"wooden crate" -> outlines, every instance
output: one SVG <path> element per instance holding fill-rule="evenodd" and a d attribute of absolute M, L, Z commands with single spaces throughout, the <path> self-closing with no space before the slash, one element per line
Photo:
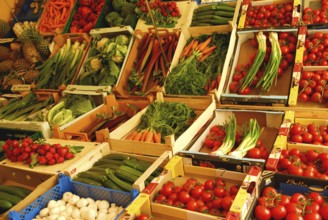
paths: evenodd
<path fill-rule="evenodd" d="M 215 108 L 215 101 L 213 96 L 205 96 L 201 97 L 191 96 L 180 97 L 172 96 L 166 96 L 163 98 L 162 93 L 157 93 L 157 101 L 174 102 L 184 103 L 190 107 L 195 110 L 196 115 L 196 119 L 190 127 L 181 135 L 175 140 L 173 135 L 165 137 L 165 144 L 148 143 L 136 141 L 124 140 L 123 138 L 128 134 L 134 130 L 136 126 L 138 126 L 141 120 L 141 116 L 146 112 L 147 108 L 138 113 L 133 117 L 114 131 L 110 133 L 109 142 L 111 150 L 136 154 L 148 155 L 157 156 L 161 155 L 163 152 L 168 150 L 173 152 L 173 154 L 177 153 L 180 150 L 184 149 L 187 145 L 197 133 L 198 129 L 205 124 L 208 119 L 212 116 Z"/>
<path fill-rule="evenodd" d="M 186 1 L 178 1 L 176 2 L 181 14 L 181 16 L 178 20 L 178 23 L 172 28 L 168 28 L 169 30 L 181 28 L 182 26 L 186 24 L 187 20 L 187 18 L 191 12 L 192 3 L 193 4 L 195 3 L 193 2 L 188 0 Z M 140 30 L 144 32 L 149 30 L 148 29 L 153 27 L 152 23 L 151 25 L 146 24 L 144 20 L 140 18 L 139 18 L 137 23 L 136 26 L 135 30 Z M 160 28 L 166 28 L 166 27 L 157 26 Z"/>
<path fill-rule="evenodd" d="M 76 141 L 61 140 L 55 139 L 46 139 L 45 142 L 51 144 L 55 144 L 59 143 L 63 146 L 67 145 L 70 146 L 84 146 L 84 149 L 79 153 L 75 154 L 75 157 L 60 164 L 50 165 L 49 166 L 45 165 L 38 165 L 33 168 L 30 168 L 29 165 L 19 162 L 12 162 L 7 159 L 1 161 L 0 163 L 3 167 L 14 168 L 24 171 L 28 172 L 32 172 L 44 174 L 52 174 L 52 175 L 65 172 L 72 172 L 72 170 L 76 169 L 77 165 L 82 160 L 85 158 L 89 158 L 93 153 L 98 151 L 103 148 L 109 148 L 108 143 L 96 143 Z"/>
<path fill-rule="evenodd" d="M 275 142 L 277 134 L 283 119 L 283 112 L 260 111 L 240 110 L 221 110 L 216 110 L 214 119 L 210 123 L 201 134 L 190 147 L 187 148 L 187 150 L 179 151 L 178 155 L 181 156 L 190 158 L 192 165 L 199 166 L 201 162 L 208 162 L 212 164 L 215 168 L 221 168 L 234 171 L 240 172 L 247 173 L 251 166 L 257 166 L 263 168 L 265 164 L 266 160 L 262 159 L 253 159 L 245 157 L 240 159 L 232 156 L 227 155 L 221 156 L 215 156 L 210 154 L 210 149 L 203 147 L 206 136 L 210 133 L 210 129 L 215 125 L 223 125 L 233 114 L 236 118 L 237 125 L 240 129 L 244 122 L 248 122 L 252 118 L 257 120 L 263 131 L 259 139 L 260 139 L 266 148 L 267 152 L 271 152 Z"/>
<path fill-rule="evenodd" d="M 249 6 L 263 6 L 271 4 L 294 3 L 293 4 L 294 8 L 293 6 L 292 19 L 291 24 L 287 26 L 284 27 L 287 28 L 296 27 L 300 24 L 299 23 L 300 14 L 298 10 L 299 9 L 301 4 L 300 0 L 261 0 L 257 1 L 251 0 L 243 0 L 242 4 L 241 5 L 241 12 L 240 17 L 238 23 L 238 29 L 268 29 L 266 28 L 246 27 L 245 24 L 246 19 L 247 15 L 247 11 Z M 285 26 L 281 26 L 277 28 L 282 28 Z M 269 27 L 272 28 L 276 28 L 274 27 Z"/>
<path fill-rule="evenodd" d="M 58 127 L 53 127 L 52 132 L 53 138 L 57 138 L 62 139 L 69 140 L 92 141 L 87 133 L 88 132 L 84 132 L 85 128 L 97 120 L 99 114 L 112 115 L 114 108 L 116 111 L 126 113 L 128 118 L 131 118 L 135 113 L 130 104 L 138 109 L 135 111 L 140 111 L 151 103 L 152 99 L 151 97 L 137 97 L 121 99 L 116 99 L 114 95 L 109 95 L 105 97 L 105 103 L 101 105 L 92 111 L 85 114 L 85 116 L 81 118 L 80 117 L 75 120 L 63 129 L 61 129 Z M 96 142 L 108 141 L 109 133 L 109 129 L 103 129 L 96 132 Z"/>
<path fill-rule="evenodd" d="M 205 34 L 210 35 L 216 33 L 230 33 L 230 41 L 221 75 L 220 82 L 217 88 L 211 91 L 215 96 L 215 97 L 218 102 L 223 91 L 224 84 L 231 67 L 230 66 L 233 56 L 233 52 L 235 47 L 236 37 L 236 28 L 232 27 L 235 25 L 220 25 L 222 26 L 202 27 L 188 27 L 190 28 L 182 27 L 178 44 L 176 50 L 175 54 L 170 67 L 170 71 L 179 64 L 179 58 L 184 48 L 187 44 L 188 40 L 192 37 L 196 37 Z"/>
<path fill-rule="evenodd" d="M 298 149 L 302 152 L 304 152 L 312 149 L 320 153 L 324 152 L 328 152 L 328 148 L 323 145 L 317 145 L 305 143 L 294 143 L 288 140 L 290 128 L 294 123 L 299 123 L 305 125 L 312 123 L 319 126 L 328 124 L 328 118 L 327 114 L 323 111 L 321 112 L 317 111 L 313 112 L 309 111 L 299 111 L 301 112 L 293 111 L 286 111 L 283 123 L 280 127 L 276 142 L 272 150 L 266 163 L 266 169 L 269 170 L 276 171 L 277 169 L 278 163 L 282 150 L 285 149 L 289 150 L 294 148 Z"/>
<path fill-rule="evenodd" d="M 158 157 L 154 157 L 139 155 L 134 154 L 124 153 L 113 151 L 108 148 L 108 145 L 102 145 L 98 150 L 93 152 L 86 157 L 85 157 L 81 159 L 75 164 L 75 168 L 64 172 L 67 175 L 73 178 L 77 176 L 78 173 L 85 171 L 91 168 L 95 162 L 102 158 L 103 157 L 110 154 L 120 154 L 133 157 L 140 160 L 146 161 L 152 163 L 152 165 L 145 171 L 143 175 L 138 178 L 135 182 L 132 187 L 138 191 L 139 192 L 141 192 L 145 187 L 145 181 L 156 169 L 160 167 L 164 167 L 172 156 L 172 154 L 170 151 L 166 151 L 161 155 Z"/>
<path fill-rule="evenodd" d="M 166 169 L 160 177 L 154 179 L 132 203 L 126 210 L 128 210 L 124 217 L 132 219 L 141 213 L 146 213 L 154 217 L 154 219 L 168 219 L 172 218 L 177 219 L 223 219 L 223 218 L 202 213 L 190 211 L 185 209 L 181 209 L 176 207 L 159 204 L 154 202 L 155 197 L 164 184 L 168 181 L 172 180 L 177 185 L 181 185 L 189 176 L 201 181 L 211 178 L 219 177 L 226 181 L 227 187 L 231 186 L 233 184 L 240 184 L 244 186 L 238 190 L 238 192 L 227 216 L 225 219 L 250 219 L 249 217 L 251 210 L 255 205 L 254 201 L 258 193 L 258 186 L 260 181 L 261 171 L 258 167 L 253 167 L 248 174 L 230 171 L 192 166 L 184 162 L 184 159 L 175 155 L 165 167 Z M 254 185 L 254 189 L 250 190 L 250 185 Z"/>
<path fill-rule="evenodd" d="M 6 212 L 0 215 L 0 219 L 7 219 L 9 211 L 16 210 L 16 211 L 22 209 L 39 196 L 43 194 L 49 188 L 45 187 L 50 184 L 54 185 L 57 181 L 57 177 L 53 174 L 37 173 L 30 170 L 21 170 L 14 167 L 8 167 L 0 165 L 0 170 L 1 174 L 0 179 L 0 185 L 12 185 L 22 187 L 33 191 L 29 195 Z"/>
<path fill-rule="evenodd" d="M 258 30 L 253 30 L 251 31 L 243 31 L 237 32 L 237 41 L 235 49 L 235 53 L 230 71 L 224 86 L 220 99 L 221 104 L 248 105 L 257 105 L 280 106 L 286 106 L 288 102 L 288 98 L 291 85 L 292 79 L 293 66 L 291 65 L 286 69 L 278 79 L 277 86 L 273 85 L 269 92 L 265 92 L 261 94 L 261 88 L 251 88 L 251 92 L 247 95 L 243 95 L 235 93 L 230 93 L 229 86 L 233 79 L 234 72 L 237 66 L 241 64 L 247 64 L 250 58 L 250 54 L 256 53 L 256 49 L 252 46 L 251 47 L 250 41 L 253 37 L 253 36 L 259 32 Z M 297 35 L 297 29 L 275 29 L 274 31 L 278 33 L 281 32 L 288 32 Z M 270 30 L 261 30 L 264 32 L 268 32 Z M 247 53 L 243 52 L 247 50 Z"/>

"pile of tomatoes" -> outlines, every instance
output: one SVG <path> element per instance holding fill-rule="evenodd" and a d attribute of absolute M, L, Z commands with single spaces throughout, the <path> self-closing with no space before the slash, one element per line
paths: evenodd
<path fill-rule="evenodd" d="M 289 133 L 289 141 L 299 143 L 303 143 L 319 145 L 323 145 L 328 146 L 328 125 L 323 125 L 319 126 L 312 123 L 311 123 L 307 125 L 303 125 L 299 123 L 294 123 L 296 124 L 291 125 Z"/>
<path fill-rule="evenodd" d="M 250 2 L 250 4 L 248 8 L 246 16 L 245 27 L 276 27 L 290 25 L 292 20 L 293 3 L 273 4 L 258 6 L 252 6 Z"/>
<path fill-rule="evenodd" d="M 294 63 L 297 39 L 293 33 L 289 32 L 278 32 L 278 39 L 280 47 L 282 54 L 282 58 L 278 70 L 278 77 L 282 75 L 287 68 Z M 241 65 L 237 65 L 231 82 L 229 85 L 229 90 L 233 93 L 237 93 L 243 95 L 248 95 L 251 91 L 250 87 L 246 87 L 242 92 L 240 88 L 240 84 L 243 79 L 247 74 L 254 61 L 256 54 L 253 54 L 250 59 L 250 61 L 246 64 Z M 265 71 L 266 66 L 269 61 L 270 56 L 271 52 L 271 45 L 268 36 L 269 32 L 264 32 L 267 37 L 267 45 L 266 54 L 263 62 L 252 82 L 251 87 L 254 87 L 255 87 Z M 255 36 L 249 41 L 254 48 L 258 48 L 258 43 Z"/>
<path fill-rule="evenodd" d="M 256 219 L 261 220 L 271 220 L 269 219 L 279 220 L 283 219 L 288 220 L 317 220 L 328 219 L 328 204 L 324 203 L 323 197 L 317 192 L 311 192 L 306 195 L 299 193 L 295 193 L 290 196 L 278 193 L 276 189 L 272 187 L 266 187 L 262 192 L 261 196 L 258 200 L 258 203 L 256 207 L 254 212 Z"/>
<path fill-rule="evenodd" d="M 6 158 L 13 162 L 23 162 L 30 165 L 32 167 L 38 164 L 41 165 L 53 165 L 57 164 L 62 163 L 67 160 L 74 158 L 74 153 L 80 152 L 84 147 L 77 146 L 75 147 L 63 146 L 60 144 L 48 144 L 41 141 L 34 141 L 28 137 L 21 140 L 13 140 L 9 139 L 5 141 L 5 143 L 2 147 L 5 153 Z"/>
<path fill-rule="evenodd" d="M 328 103 L 328 87 L 327 83 L 328 79 L 328 71 L 324 70 L 325 71 L 304 71 L 302 74 L 299 85 L 300 89 L 298 99 L 303 102 L 307 102 L 309 101 L 317 103 Z"/>
<path fill-rule="evenodd" d="M 289 150 L 283 149 L 279 160 L 277 168 L 279 172 L 300 176 L 303 176 L 313 178 L 317 178 L 321 179 L 328 180 L 328 153 L 320 153 L 312 149 L 302 152 L 295 148 Z"/>
<path fill-rule="evenodd" d="M 210 128 L 210 132 L 206 137 L 204 143 L 204 147 L 205 147 L 211 150 L 211 152 L 218 150 L 222 144 L 226 135 L 223 126 L 217 125 L 215 125 Z M 258 140 L 256 146 L 248 151 L 246 157 L 256 159 L 267 159 L 269 155 L 269 153 L 266 149 L 265 145 L 263 144 L 261 140 Z M 240 144 L 242 140 L 242 136 L 236 130 L 235 143 L 235 147 L 236 147 Z M 206 165 L 204 162 L 204 167 L 207 167 Z"/>
<path fill-rule="evenodd" d="M 302 15 L 302 19 L 305 24 L 323 24 L 328 23 L 328 18 L 327 20 L 328 12 L 328 0 L 321 0 L 321 10 L 317 9 L 313 9 L 309 7 L 304 8 Z"/>
<path fill-rule="evenodd" d="M 305 49 L 303 57 L 303 65 L 306 66 L 328 66 L 328 33 L 323 33 L 319 31 L 313 34 L 309 35 L 306 36 L 305 45 Z"/>
<path fill-rule="evenodd" d="M 217 216 L 226 216 L 240 187 L 239 185 L 231 185 L 228 189 L 224 180 L 220 178 L 206 180 L 204 183 L 200 183 L 197 179 L 193 178 L 189 178 L 182 186 L 176 186 L 172 180 L 164 184 L 162 188 L 159 192 L 155 199 L 155 202 L 158 203 L 185 209 L 198 212 L 211 214 Z"/>

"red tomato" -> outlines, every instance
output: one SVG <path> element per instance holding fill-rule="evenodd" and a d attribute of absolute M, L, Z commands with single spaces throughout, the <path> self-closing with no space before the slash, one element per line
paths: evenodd
<path fill-rule="evenodd" d="M 318 159 L 319 153 L 316 151 L 312 149 L 310 151 L 309 149 L 306 153 L 306 156 L 309 161 L 312 162 L 313 162 Z"/>
<path fill-rule="evenodd" d="M 311 143 L 313 139 L 313 135 L 312 134 L 308 132 L 304 132 L 302 135 L 303 142 L 306 143 Z"/>
<path fill-rule="evenodd" d="M 300 206 L 295 202 L 291 202 L 285 205 L 287 212 L 287 213 L 291 213 L 302 214 L 302 210 Z"/>
<path fill-rule="evenodd" d="M 261 155 L 261 150 L 258 148 L 255 147 L 253 148 L 248 151 L 246 156 L 250 158 L 259 159 L 261 158 L 262 154 Z"/>
<path fill-rule="evenodd" d="M 220 197 L 224 197 L 228 194 L 226 189 L 222 187 L 216 187 L 213 191 L 215 196 Z"/>
<path fill-rule="evenodd" d="M 161 194 L 166 195 L 164 196 L 169 197 L 173 192 L 173 186 L 171 185 L 165 185 L 161 190 Z"/>
<path fill-rule="evenodd" d="M 215 186 L 215 181 L 211 179 L 210 180 L 206 180 L 204 184 L 205 190 L 213 190 Z"/>
<path fill-rule="evenodd" d="M 255 212 L 255 217 L 260 220 L 270 220 L 271 218 L 271 213 L 269 209 L 263 206 L 259 205 L 257 207 L 256 205 Z"/>
<path fill-rule="evenodd" d="M 295 193 L 291 196 L 291 200 L 290 201 L 297 204 L 304 205 L 306 202 L 306 198 L 303 194 L 299 193 Z"/>
<path fill-rule="evenodd" d="M 274 198 L 276 197 L 278 193 L 276 189 L 272 187 L 266 187 L 262 192 L 262 196 L 264 196 L 270 198 Z"/>
<path fill-rule="evenodd" d="M 217 178 L 215 181 L 215 186 L 218 187 L 220 186 L 225 187 L 226 185 L 226 184 L 222 178 Z"/>
<path fill-rule="evenodd" d="M 200 197 L 203 191 L 203 187 L 199 185 L 196 185 L 191 191 L 191 193 L 192 197 L 196 199 Z"/>
<path fill-rule="evenodd" d="M 151 217 L 150 216 L 146 214 L 142 214 L 138 216 L 137 219 L 138 220 L 147 220 Z"/>
<path fill-rule="evenodd" d="M 291 174 L 301 176 L 303 175 L 303 169 L 299 166 L 297 166 L 293 164 L 289 166 L 288 169 L 288 173 Z"/>
<path fill-rule="evenodd" d="M 191 196 L 185 191 L 181 191 L 179 194 L 179 201 L 183 203 L 187 203 L 191 200 Z"/>
<path fill-rule="evenodd" d="M 233 202 L 233 198 L 230 196 L 225 196 L 222 200 L 221 204 L 223 209 L 227 211 L 229 211 L 230 208 Z"/>
<path fill-rule="evenodd" d="M 188 210 L 195 211 L 197 210 L 198 206 L 197 202 L 195 200 L 191 200 L 187 203 L 186 207 Z"/>
<path fill-rule="evenodd" d="M 293 124 L 290 129 L 291 136 L 292 135 L 297 135 L 301 134 L 303 130 L 301 125 L 299 124 Z"/>
<path fill-rule="evenodd" d="M 301 143 L 303 142 L 303 138 L 302 135 L 293 135 L 291 140 L 292 142 Z"/>
<path fill-rule="evenodd" d="M 285 206 L 281 205 L 278 205 L 274 207 L 271 211 L 272 217 L 276 220 L 281 220 L 285 218 L 287 214 L 287 210 L 286 210 Z"/>
<path fill-rule="evenodd" d="M 326 219 L 324 220 L 328 219 L 328 204 L 323 204 L 325 205 L 322 205 L 319 212 L 323 219 Z"/>
<path fill-rule="evenodd" d="M 214 199 L 212 202 L 213 208 L 220 209 L 222 206 L 222 198 L 216 198 L 218 199 Z"/>
<path fill-rule="evenodd" d="M 204 200 L 202 201 L 206 203 L 212 201 L 213 195 L 213 191 L 203 191 L 201 195 L 201 199 Z"/>
<path fill-rule="evenodd" d="M 287 158 L 282 158 L 284 159 L 280 159 L 279 162 L 280 165 L 282 169 L 288 169 L 288 167 L 293 163 Z"/>
<path fill-rule="evenodd" d="M 317 192 L 310 192 L 308 196 L 308 198 L 312 199 L 312 200 L 318 204 L 320 206 L 323 204 L 324 200 L 322 196 L 322 195 Z"/>
<path fill-rule="evenodd" d="M 286 195 L 280 194 L 275 198 L 275 203 L 278 205 L 285 205 L 289 203 L 290 203 L 290 197 Z"/>
<path fill-rule="evenodd" d="M 294 213 L 288 213 L 285 220 L 303 220 L 303 218 L 300 214 Z"/>
<path fill-rule="evenodd" d="M 310 213 L 319 212 L 320 208 L 320 205 L 319 204 L 315 202 L 311 202 L 311 204 L 306 205 L 305 210 L 306 213 Z"/>
<path fill-rule="evenodd" d="M 231 186 L 229 190 L 231 196 L 233 196 L 237 194 L 239 190 L 240 186 L 241 185 L 237 185 L 235 184 Z"/>
<path fill-rule="evenodd" d="M 309 213 L 305 215 L 304 216 L 304 220 L 322 220 L 322 218 L 319 213 L 314 213 L 316 212 L 312 213 Z"/>

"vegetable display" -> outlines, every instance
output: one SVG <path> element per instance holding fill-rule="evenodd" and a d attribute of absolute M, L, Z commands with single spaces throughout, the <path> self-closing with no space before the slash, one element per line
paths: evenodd
<path fill-rule="evenodd" d="M 204 26 L 219 25 L 228 24 L 230 20 L 231 22 L 232 20 L 234 15 L 235 7 L 225 3 L 220 2 L 220 3 L 211 4 L 204 6 L 198 7 L 200 8 L 195 9 L 193 16 L 191 25 L 189 26 Z"/>
<path fill-rule="evenodd" d="M 34 141 L 30 138 L 25 138 L 21 140 L 12 140 L 8 139 L 2 147 L 5 152 L 6 158 L 12 162 L 20 162 L 28 165 L 32 168 L 38 165 L 53 165 L 63 163 L 67 160 L 74 158 L 76 153 L 78 153 L 82 151 L 84 147 L 82 146 L 63 146 L 60 144 L 49 144 L 44 141 L 46 140 L 41 139 Z"/>
<path fill-rule="evenodd" d="M 256 35 L 255 37 L 250 40 L 250 44 L 254 47 L 258 49 L 256 54 L 252 56 L 247 64 L 238 64 L 235 69 L 229 87 L 230 92 L 245 95 L 250 94 L 252 87 L 261 88 L 261 93 L 269 93 L 272 88 L 277 86 L 279 76 L 281 76 L 294 62 L 297 38 L 291 33 L 285 32 L 275 33 L 277 32 L 264 33 L 260 31 Z M 271 44 L 268 44 L 267 40 L 268 38 Z"/>
<path fill-rule="evenodd" d="M 85 171 L 78 173 L 74 180 L 74 181 L 81 182 L 92 185 L 96 186 L 100 186 L 111 189 L 116 190 L 126 191 L 128 192 L 132 190 L 132 186 L 137 179 L 147 170 L 151 163 L 131 157 L 126 155 L 118 154 L 108 154 L 100 159 L 89 169 Z M 148 185 L 151 180 L 156 177 L 160 174 L 162 170 L 161 168 L 157 168 L 149 177 L 145 182 L 145 185 Z"/>
<path fill-rule="evenodd" d="M 291 220 L 319 220 L 328 218 L 328 211 L 327 213 L 328 206 L 323 197 L 320 193 L 312 191 L 307 194 L 303 194 L 298 192 L 291 195 L 287 195 L 278 192 L 278 190 L 270 186 L 263 188 L 261 196 L 257 201 L 257 205 L 254 211 L 254 215 L 257 220 L 271 220 L 269 219 L 278 220 L 282 219 Z"/>
<path fill-rule="evenodd" d="M 46 4 L 41 17 L 39 21 L 38 28 L 39 31 L 44 32 L 62 32 L 66 23 L 75 4 L 75 0 L 49 0 Z"/>
<path fill-rule="evenodd" d="M 164 184 L 162 188 L 156 196 L 154 202 L 159 203 L 165 205 L 172 206 L 197 212 L 205 213 L 216 216 L 225 217 L 231 206 L 240 186 L 236 184 L 234 184 L 228 187 L 226 182 L 220 178 L 213 179 L 209 179 L 201 183 L 195 178 L 188 178 L 183 185 L 180 186 L 175 184 L 172 180 Z"/>
<path fill-rule="evenodd" d="M 293 3 L 270 4 L 266 5 L 258 6 L 252 6 L 251 2 L 249 2 L 248 8 L 246 14 L 246 15 L 245 27 L 253 27 L 260 28 L 258 27 L 267 28 L 272 27 L 289 26 L 291 25 L 293 12 Z"/>
<path fill-rule="evenodd" d="M 112 86 L 116 84 L 118 78 L 125 59 L 128 54 L 128 49 L 131 38 L 123 33 L 112 38 L 102 37 L 98 35 L 94 37 L 88 54 L 84 65 L 84 72 L 79 74 L 75 84 L 82 85 L 87 85 Z"/>
<path fill-rule="evenodd" d="M 52 96 L 50 96 L 46 99 L 44 101 L 38 99 L 37 95 L 31 92 L 21 98 L 13 98 L 8 101 L 6 105 L 2 106 L 0 109 L 0 119 L 3 119 L 13 121 L 22 121 L 26 119 L 29 115 L 33 114 L 50 105 L 54 103 L 54 100 Z"/>
<path fill-rule="evenodd" d="M 122 26 L 122 25 L 126 26 L 130 26 L 134 28 L 137 22 L 138 18 L 138 16 L 136 12 L 135 0 L 114 0 L 110 2 L 113 10 L 106 15 L 105 19 L 107 23 L 110 27 Z"/>
<path fill-rule="evenodd" d="M 120 216 L 124 209 L 122 206 L 118 206 L 114 203 L 110 203 L 105 200 L 95 200 L 89 197 L 88 198 L 84 198 L 70 192 L 65 192 L 60 200 L 50 200 L 43 209 L 41 209 L 37 216 L 32 220 L 47 219 L 59 219 L 57 220 L 66 219 L 73 219 L 88 220 L 92 219 L 107 220 L 113 220 Z"/>
<path fill-rule="evenodd" d="M 224 64 L 227 51 L 229 46 L 230 34 L 218 34 L 216 33 L 212 35 L 202 35 L 196 38 L 191 38 L 188 43 L 184 48 L 180 56 L 180 61 L 178 65 L 173 68 L 167 77 L 165 84 L 165 92 L 168 94 L 191 95 L 204 95 L 213 89 L 217 88 L 219 84 Z"/>
<path fill-rule="evenodd" d="M 298 99 L 302 102 L 310 102 L 326 104 L 327 106 L 328 100 L 328 89 L 327 85 L 328 77 L 328 71 L 324 70 L 322 71 L 303 71 L 301 77 L 299 84 L 300 89 L 299 90 Z"/>
<path fill-rule="evenodd" d="M 159 41 L 154 33 L 145 33 L 142 39 L 138 48 L 138 54 L 137 59 L 128 80 L 128 88 L 130 93 L 138 95 L 146 93 L 150 90 L 157 86 L 163 86 L 165 80 L 167 76 L 169 67 L 166 63 L 170 64 L 173 58 L 174 53 L 178 42 L 179 37 L 179 33 L 171 32 L 169 33 L 161 34 L 160 37 L 161 40 Z M 165 59 L 163 55 L 162 48 L 165 55 Z"/>
<path fill-rule="evenodd" d="M 60 48 L 58 52 L 53 56 L 44 61 L 41 65 L 36 68 L 39 71 L 35 79 L 35 85 L 34 85 L 36 89 L 60 89 L 60 88 L 64 90 L 71 81 L 76 73 L 78 67 L 86 46 L 86 42 L 82 42 L 76 41 L 73 43 L 69 37 L 64 45 L 64 46 Z"/>
<path fill-rule="evenodd" d="M 298 123 L 295 124 L 293 124 L 290 128 L 288 141 L 298 143 L 303 143 L 319 145 L 323 145 L 328 146 L 328 134 L 327 136 L 328 129 L 328 125 L 323 124 L 323 125 L 318 126 L 318 125 L 312 123 L 305 125 Z"/>
<path fill-rule="evenodd" d="M 181 13 L 179 8 L 176 2 L 175 1 L 169 2 L 163 2 L 159 0 L 155 0 L 154 2 L 150 3 L 149 2 L 150 12 L 154 18 L 155 23 L 158 27 L 173 28 L 178 23 L 178 19 L 181 17 Z M 136 3 L 137 9 L 136 7 L 136 11 L 140 18 L 148 25 L 152 25 L 152 21 L 148 11 L 148 9 L 144 0 L 140 0 Z"/>
<path fill-rule="evenodd" d="M 207 148 L 211 150 L 210 154 L 214 155 L 219 156 L 229 155 L 237 158 L 241 158 L 245 157 L 257 159 L 267 159 L 269 153 L 266 149 L 261 140 L 259 139 L 262 132 L 263 128 L 261 130 L 258 122 L 254 119 L 250 119 L 249 123 L 244 123 L 242 127 L 244 130 L 244 134 L 238 129 L 235 116 L 231 116 L 223 125 L 215 125 L 211 127 L 210 132 L 206 137 L 203 144 Z"/>
<path fill-rule="evenodd" d="M 90 111 L 96 107 L 92 97 L 88 95 L 68 94 L 48 111 L 39 111 L 37 115 L 36 121 L 47 121 L 50 125 L 54 125 L 61 126 L 68 123 L 78 117 Z"/>
<path fill-rule="evenodd" d="M 187 129 L 196 117 L 194 110 L 190 108 L 184 103 L 170 102 L 161 102 L 155 101 L 149 105 L 145 113 L 141 117 L 141 121 L 135 130 L 129 133 L 125 138 L 125 140 L 130 140 L 147 142 L 156 143 L 164 143 L 164 139 L 166 136 L 173 135 L 177 138 Z"/>
<path fill-rule="evenodd" d="M 322 7 L 314 9 L 310 7 L 306 7 L 303 9 L 302 16 L 302 20 L 306 25 L 317 24 L 327 24 L 328 22 L 326 14 L 327 13 L 328 5 L 328 1 L 326 0 L 321 0 L 317 2 L 320 2 Z"/>
<path fill-rule="evenodd" d="M 0 185 L 0 214 L 1 214 L 9 210 L 10 209 L 25 198 L 27 196 L 31 193 L 31 190 L 27 189 L 23 187 L 11 185 Z"/>
<path fill-rule="evenodd" d="M 103 8 L 105 1 L 106 0 L 76 0 L 78 1 L 78 5 L 77 9 L 73 15 L 73 18 L 71 23 L 70 24 L 69 32 L 72 33 L 89 33 L 91 29 L 93 29 L 97 22 L 99 16 Z"/>
<path fill-rule="evenodd" d="M 317 33 L 307 35 L 305 41 L 305 45 L 304 43 L 305 48 L 303 58 L 303 65 L 306 66 L 328 66 L 328 50 L 327 52 L 328 44 L 328 34 L 320 31 L 316 32 Z"/>

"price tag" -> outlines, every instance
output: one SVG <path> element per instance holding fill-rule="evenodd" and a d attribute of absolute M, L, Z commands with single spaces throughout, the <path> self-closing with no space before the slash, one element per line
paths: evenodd
<path fill-rule="evenodd" d="M 15 38 L 2 38 L 4 39 L 0 39 L 0 44 L 5 43 L 9 43 L 13 41 L 14 41 Z"/>
<path fill-rule="evenodd" d="M 11 91 L 15 92 L 26 91 L 32 90 L 31 89 L 31 88 L 29 84 L 25 84 L 27 85 L 13 85 L 11 89 Z"/>

